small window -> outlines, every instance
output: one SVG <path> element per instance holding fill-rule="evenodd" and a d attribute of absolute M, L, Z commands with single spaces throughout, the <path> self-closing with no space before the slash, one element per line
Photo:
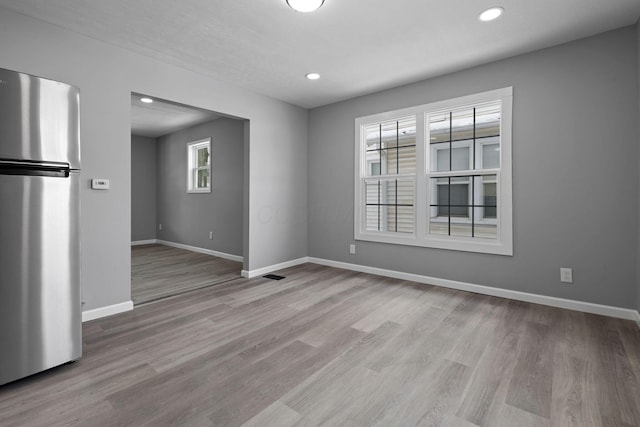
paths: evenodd
<path fill-rule="evenodd" d="M 188 169 L 187 184 L 187 192 L 192 193 L 211 193 L 211 187 L 210 153 L 211 139 L 204 139 L 187 144 L 187 165 Z"/>
<path fill-rule="evenodd" d="M 370 162 L 370 171 L 371 171 L 370 175 L 372 176 L 376 176 L 381 174 L 381 164 L 378 160 L 378 162 Z"/>

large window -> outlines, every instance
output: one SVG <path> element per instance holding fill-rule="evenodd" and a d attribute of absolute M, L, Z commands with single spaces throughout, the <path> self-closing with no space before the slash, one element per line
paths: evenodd
<path fill-rule="evenodd" d="M 211 192 L 211 184 L 210 155 L 211 139 L 205 139 L 203 140 L 195 141 L 187 144 L 187 166 L 188 170 L 187 183 L 187 192 L 192 193 L 207 193 Z"/>
<path fill-rule="evenodd" d="M 355 239 L 508 255 L 512 255 L 511 158 L 511 119 L 512 89 L 507 88 L 445 101 L 356 119 Z"/>

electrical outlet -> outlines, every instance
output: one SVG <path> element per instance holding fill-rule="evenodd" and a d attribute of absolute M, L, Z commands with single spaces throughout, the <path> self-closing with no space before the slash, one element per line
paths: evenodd
<path fill-rule="evenodd" d="M 162 224 L 160 223 L 158 227 L 161 232 L 162 229 Z"/>
<path fill-rule="evenodd" d="M 355 244 L 350 244 L 349 249 L 349 253 L 351 254 L 355 254 L 355 249 L 356 251 Z"/>
<path fill-rule="evenodd" d="M 560 268 L 560 281 L 563 283 L 573 283 L 572 276 L 572 268 Z"/>
<path fill-rule="evenodd" d="M 211 230 L 209 233 L 209 239 L 213 239 L 213 233 Z"/>

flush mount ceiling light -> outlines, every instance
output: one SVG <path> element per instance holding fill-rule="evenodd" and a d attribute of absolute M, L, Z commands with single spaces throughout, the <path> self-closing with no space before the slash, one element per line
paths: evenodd
<path fill-rule="evenodd" d="M 144 103 L 153 103 L 153 99 L 152 99 L 148 97 L 144 97 L 140 98 L 140 101 Z"/>
<path fill-rule="evenodd" d="M 486 22 L 494 20 L 501 16 L 505 10 L 501 7 L 493 7 L 484 11 L 479 15 L 478 19 L 481 21 Z"/>
<path fill-rule="evenodd" d="M 310 80 L 316 80 L 320 78 L 320 75 L 317 73 L 308 73 L 307 75 L 306 73 L 306 78 Z"/>
<path fill-rule="evenodd" d="M 300 12 L 312 12 L 316 10 L 324 4 L 324 0 L 286 0 L 287 4 L 293 9 Z"/>

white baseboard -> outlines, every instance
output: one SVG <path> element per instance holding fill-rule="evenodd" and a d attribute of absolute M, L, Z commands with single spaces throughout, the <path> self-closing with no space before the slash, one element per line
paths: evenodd
<path fill-rule="evenodd" d="M 82 312 L 82 322 L 86 322 L 92 320 L 124 312 L 133 310 L 133 303 L 130 299 L 129 301 L 121 303 L 95 309 L 88 310 Z"/>
<path fill-rule="evenodd" d="M 192 246 L 158 239 L 156 243 L 177 248 L 205 254 L 233 261 L 239 262 L 243 262 L 243 257 L 241 256 L 220 252 L 208 249 L 200 248 Z"/>
<path fill-rule="evenodd" d="M 151 244 L 155 244 L 159 241 L 156 239 L 151 239 L 147 240 L 132 241 L 130 246 L 146 245 Z"/>
<path fill-rule="evenodd" d="M 267 274 L 271 272 L 303 264 L 308 262 L 321 265 L 417 282 L 454 289 L 538 304 L 631 320 L 637 322 L 640 328 L 640 312 L 635 310 L 565 299 L 468 283 L 408 273 L 385 269 L 311 257 L 305 257 L 249 271 L 242 270 L 241 275 L 246 278 L 252 278 Z M 133 301 L 126 302 L 82 312 L 82 321 L 84 322 L 128 311 L 133 310 Z M 182 245 L 158 241 L 161 243 L 189 250 Z"/>
<path fill-rule="evenodd" d="M 251 278 L 261 276 L 269 273 L 275 271 L 303 264 L 308 262 L 308 257 L 304 257 L 298 259 L 285 262 L 261 268 L 254 270 L 246 271 L 248 270 L 242 270 L 241 275 L 246 278 Z"/>
<path fill-rule="evenodd" d="M 474 284 L 390 270 L 311 257 L 307 257 L 308 262 L 333 267 L 406 280 L 476 293 L 555 307 L 625 319 L 640 322 L 640 313 L 635 310 L 559 298 Z"/>

